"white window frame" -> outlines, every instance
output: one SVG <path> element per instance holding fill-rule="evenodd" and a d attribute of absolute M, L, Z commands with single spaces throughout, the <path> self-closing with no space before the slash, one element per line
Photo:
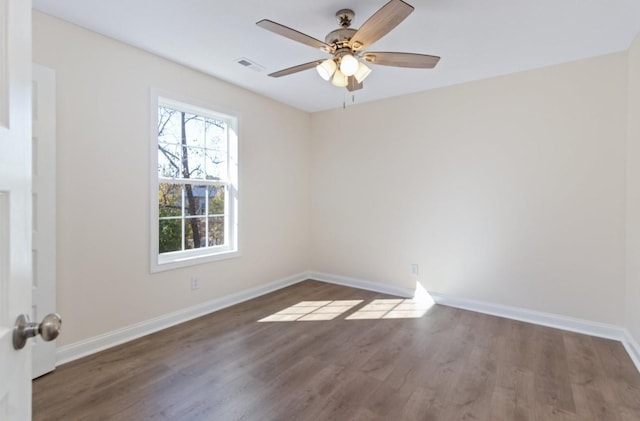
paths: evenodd
<path fill-rule="evenodd" d="M 209 262 L 232 258 L 239 256 L 238 233 L 238 117 L 229 114 L 213 111 L 214 107 L 199 101 L 170 94 L 152 88 L 151 97 L 150 187 L 150 250 L 151 272 L 157 272 Z M 185 112 L 212 118 L 226 123 L 228 128 L 227 149 L 227 180 L 216 181 L 197 179 L 183 180 L 182 183 L 196 185 L 222 185 L 226 187 L 225 194 L 225 245 L 206 247 L 159 254 L 159 211 L 158 194 L 159 184 L 163 182 L 175 182 L 175 180 L 158 177 L 158 138 L 157 131 L 159 105 Z"/>

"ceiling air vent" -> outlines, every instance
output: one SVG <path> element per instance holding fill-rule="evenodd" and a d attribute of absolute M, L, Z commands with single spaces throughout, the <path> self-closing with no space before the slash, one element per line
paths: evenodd
<path fill-rule="evenodd" d="M 265 67 L 245 57 L 243 57 L 236 60 L 237 63 L 244 67 L 249 68 L 255 71 L 260 72 L 265 69 Z"/>

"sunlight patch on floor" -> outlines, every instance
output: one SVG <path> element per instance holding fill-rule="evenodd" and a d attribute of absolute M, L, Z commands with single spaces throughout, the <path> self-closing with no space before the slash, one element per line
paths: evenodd
<path fill-rule="evenodd" d="M 331 300 L 326 301 L 304 301 L 259 320 L 259 322 L 276 322 L 299 321 L 321 321 L 332 320 L 363 302 L 363 300 Z"/>
<path fill-rule="evenodd" d="M 420 282 L 416 282 L 415 294 L 412 299 L 395 298 L 387 299 L 375 299 L 365 305 L 345 318 L 345 320 L 397 319 L 410 319 L 421 318 L 435 304 L 432 298 Z M 364 300 L 325 300 L 321 301 L 303 301 L 278 312 L 258 320 L 258 322 L 280 322 L 303 321 L 323 321 L 332 320 L 349 311 L 364 302 Z"/>
<path fill-rule="evenodd" d="M 349 320 L 393 319 L 421 318 L 435 304 L 432 298 L 422 284 L 417 281 L 414 295 L 412 299 L 377 299 L 345 318 Z"/>
<path fill-rule="evenodd" d="M 383 319 L 418 318 L 422 317 L 431 306 L 431 304 L 418 302 L 411 299 L 376 299 L 351 315 L 346 318 L 348 320 Z"/>

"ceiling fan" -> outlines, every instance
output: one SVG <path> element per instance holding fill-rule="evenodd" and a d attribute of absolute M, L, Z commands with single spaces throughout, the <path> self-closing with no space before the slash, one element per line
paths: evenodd
<path fill-rule="evenodd" d="M 256 23 L 260 27 L 290 39 L 323 51 L 332 55 L 332 58 L 316 60 L 271 73 L 270 77 L 280 77 L 310 69 L 315 67 L 322 78 L 339 87 L 346 87 L 350 92 L 363 88 L 363 80 L 372 72 L 365 63 L 379 65 L 414 68 L 434 68 L 441 57 L 422 54 L 398 52 L 373 52 L 365 51 L 368 47 L 388 33 L 403 21 L 407 16 L 413 12 L 414 7 L 401 0 L 391 0 L 376 12 L 357 30 L 350 27 L 355 14 L 351 9 L 341 9 L 335 14 L 340 27 L 326 35 L 324 42 L 293 29 L 270 20 L 264 19 Z"/>

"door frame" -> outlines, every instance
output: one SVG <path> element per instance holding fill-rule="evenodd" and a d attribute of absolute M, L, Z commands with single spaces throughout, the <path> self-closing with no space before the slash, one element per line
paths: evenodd
<path fill-rule="evenodd" d="M 40 321 L 45 315 L 56 312 L 56 141 L 55 70 L 35 63 L 32 66 L 32 116 L 33 126 L 32 161 L 33 227 L 33 265 L 32 311 L 31 320 Z M 47 342 L 36 336 L 30 342 L 33 351 L 32 368 L 32 377 L 36 378 L 54 370 L 56 365 L 56 341 Z"/>

